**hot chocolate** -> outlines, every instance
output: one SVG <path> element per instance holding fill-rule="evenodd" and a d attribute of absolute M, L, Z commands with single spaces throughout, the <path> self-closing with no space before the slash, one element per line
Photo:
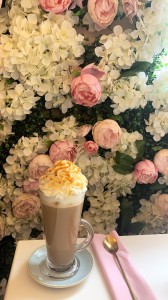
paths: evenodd
<path fill-rule="evenodd" d="M 48 255 L 48 259 L 51 264 L 59 266 L 67 266 L 71 264 L 73 260 L 75 250 L 75 246 L 78 234 L 83 203 L 83 199 L 81 202 L 76 205 L 70 206 L 62 206 L 62 207 L 57 204 L 52 205 L 48 205 L 42 201 L 42 210 L 44 229 L 46 236 L 47 249 Z"/>
<path fill-rule="evenodd" d="M 87 180 L 78 167 L 71 162 L 65 160 L 56 162 L 53 168 L 49 169 L 47 173 L 43 176 L 40 179 L 39 185 L 40 189 L 39 193 L 41 201 L 44 230 L 46 237 L 46 243 L 48 260 L 48 264 L 51 268 L 64 271 L 66 269 L 71 265 L 74 259 L 75 246 L 76 244 L 81 217 L 82 208 L 87 185 Z"/>

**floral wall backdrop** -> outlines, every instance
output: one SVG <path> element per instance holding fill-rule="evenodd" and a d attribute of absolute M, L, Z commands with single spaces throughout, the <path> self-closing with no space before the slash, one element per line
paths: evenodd
<path fill-rule="evenodd" d="M 106 233 L 115 228 L 121 234 L 147 234 L 167 232 L 168 226 L 168 79 L 167 53 L 168 49 L 168 25 L 167 21 L 168 1 L 153 0 L 149 1 L 125 0 L 59 0 L 11 0 L 0 2 L 0 164 L 0 236 L 1 244 L 10 236 L 15 241 L 37 237 L 43 232 L 40 205 L 38 194 L 38 181 L 40 176 L 59 159 L 66 159 L 76 162 L 89 181 L 83 212 L 83 217 L 90 221 L 96 233 Z"/>

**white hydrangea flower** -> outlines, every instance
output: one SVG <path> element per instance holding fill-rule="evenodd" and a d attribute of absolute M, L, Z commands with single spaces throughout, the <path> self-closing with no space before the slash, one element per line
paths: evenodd
<path fill-rule="evenodd" d="M 115 81 L 110 97 L 112 99 L 112 103 L 111 107 L 114 108 L 113 113 L 117 115 L 124 111 L 128 109 L 136 109 L 140 107 L 144 108 L 147 104 L 147 100 L 145 96 L 145 93 L 152 88 L 150 86 L 146 84 L 148 78 L 146 77 L 144 73 L 140 73 L 136 76 L 135 76 L 118 80 Z"/>
<path fill-rule="evenodd" d="M 157 208 L 155 204 L 155 200 L 161 193 L 160 191 L 156 194 L 151 195 L 150 199 L 149 200 L 143 199 L 140 200 L 141 207 L 140 207 L 139 211 L 135 217 L 133 218 L 132 219 L 132 223 L 140 222 L 144 222 L 146 224 L 145 225 L 141 233 L 146 234 L 156 234 L 167 233 L 168 229 L 168 225 L 167 216 L 163 217 L 161 217 Z"/>
<path fill-rule="evenodd" d="M 149 132 L 152 136 L 153 134 L 153 139 L 156 141 L 158 141 L 168 133 L 168 111 L 156 110 L 155 112 L 150 114 L 149 117 L 149 121 L 145 120 L 146 126 L 147 124 L 146 131 Z"/>
<path fill-rule="evenodd" d="M 84 212 L 83 217 L 87 220 L 92 224 L 95 233 L 100 233 L 105 234 L 114 229 L 117 227 L 116 221 L 119 216 L 120 209 L 119 206 L 120 204 L 116 197 L 116 194 L 111 192 L 109 188 L 106 192 L 104 188 L 101 184 L 98 186 L 93 186 L 88 190 L 87 195 L 89 201 L 91 205 L 91 206 L 88 211 Z"/>
<path fill-rule="evenodd" d="M 167 46 L 167 36 L 168 32 L 167 17 L 168 5 L 168 1 L 161 2 L 158 0 L 153 0 L 148 8 L 144 4 L 138 12 L 137 17 L 138 15 L 138 20 L 136 23 L 136 29 L 132 32 L 131 36 L 135 39 L 135 45 L 138 57 L 138 60 L 153 61 L 153 56 L 161 52 L 161 50 Z"/>
<path fill-rule="evenodd" d="M 118 144 L 112 148 L 111 152 L 115 154 L 116 151 L 130 155 L 131 157 L 135 159 L 137 155 L 138 151 L 136 145 L 136 141 L 138 141 L 143 140 L 143 136 L 137 131 L 130 133 L 124 128 L 120 129 L 122 130 L 121 140 L 119 144 Z"/>
<path fill-rule="evenodd" d="M 26 115 L 31 113 L 31 109 L 36 105 L 36 103 L 40 98 L 34 96 L 34 92 L 29 88 L 25 88 L 22 84 L 19 84 L 15 83 L 9 84 L 4 80 L 3 79 L 0 83 L 0 92 L 1 90 L 0 99 L 0 112 L 3 117 L 6 120 L 12 121 L 17 120 L 22 120 L 24 119 Z"/>
<path fill-rule="evenodd" d="M 149 100 L 151 101 L 153 106 L 155 109 L 159 109 L 166 108 L 166 107 L 168 104 L 168 75 L 167 77 L 168 72 L 168 68 L 166 67 L 164 68 L 163 68 L 157 72 L 157 77 L 153 82 L 152 88 L 149 94 L 148 95 Z"/>
<path fill-rule="evenodd" d="M 162 176 L 158 178 L 159 185 L 160 184 L 164 184 L 168 185 L 168 175 L 162 175 Z"/>
<path fill-rule="evenodd" d="M 8 136 L 12 134 L 12 122 L 11 122 L 7 119 L 0 118 L 0 144 L 1 146 L 2 142 L 4 142 Z"/>
<path fill-rule="evenodd" d="M 46 126 L 41 129 L 46 133 L 46 138 L 51 141 L 53 142 L 57 140 L 70 139 L 76 139 L 77 135 L 77 123 L 74 117 L 72 116 L 69 117 L 65 118 L 60 122 L 54 122 L 51 120 L 46 121 L 45 125 Z"/>
<path fill-rule="evenodd" d="M 9 14 L 10 20 L 10 34 L 1 36 L 0 41 L 0 49 L 1 55 L 0 68 L 2 68 L 3 76 L 9 78 L 11 77 L 15 80 L 19 80 L 22 85 L 33 92 L 41 96 L 45 95 L 46 105 L 47 108 L 61 106 L 62 111 L 66 112 L 68 108 L 72 106 L 72 103 L 69 99 L 66 103 L 65 95 L 70 94 L 71 83 L 73 78 L 73 72 L 79 65 L 82 61 L 80 58 L 84 52 L 84 48 L 82 44 L 84 37 L 76 32 L 74 28 L 75 20 L 70 12 L 63 14 L 65 15 L 48 13 L 43 15 L 43 19 L 39 23 L 38 15 L 35 13 L 24 15 L 18 6 L 13 5 Z M 26 8 L 25 1 L 22 1 L 22 5 Z M 42 11 L 38 7 L 39 12 Z"/>
<path fill-rule="evenodd" d="M 3 32 L 4 33 L 7 31 L 9 23 L 8 12 L 7 8 L 1 8 L 0 13 L 0 36 Z"/>

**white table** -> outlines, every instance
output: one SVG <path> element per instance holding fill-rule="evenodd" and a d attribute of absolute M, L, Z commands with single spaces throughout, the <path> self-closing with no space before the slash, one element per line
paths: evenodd
<path fill-rule="evenodd" d="M 82 283 L 76 286 L 64 289 L 55 289 L 43 286 L 34 281 L 29 274 L 27 268 L 27 260 L 34 250 L 45 244 L 44 240 L 32 240 L 30 241 L 20 241 L 17 246 L 12 266 L 7 288 L 5 296 L 5 300 L 61 300 L 65 299 L 82 300 L 110 300 L 111 298 L 109 291 L 98 264 L 95 257 L 94 268 L 89 278 L 88 278 Z M 129 251 L 135 264 L 150 286 L 159 300 L 168 300 L 168 237 L 167 233 L 162 235 L 126 236 L 121 237 L 125 245 Z M 89 249 L 94 256 L 91 247 Z"/>

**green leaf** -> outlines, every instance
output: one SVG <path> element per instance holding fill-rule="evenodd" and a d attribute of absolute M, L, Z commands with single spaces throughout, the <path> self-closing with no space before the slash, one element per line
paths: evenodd
<path fill-rule="evenodd" d="M 133 234 L 137 235 L 141 232 L 145 225 L 145 223 L 143 222 L 137 222 L 135 223 L 130 223 L 128 226 L 128 230 L 129 234 Z"/>
<path fill-rule="evenodd" d="M 136 159 L 136 161 L 140 161 L 142 158 L 143 160 L 145 148 L 145 141 L 143 140 L 138 140 L 135 142 L 138 152 Z"/>
<path fill-rule="evenodd" d="M 132 202 L 131 202 L 126 199 L 124 199 L 121 204 L 121 231 L 123 232 L 127 231 L 127 229 L 131 222 L 131 220 L 133 217 L 133 206 Z"/>
<path fill-rule="evenodd" d="M 152 150 L 156 152 L 162 149 L 162 147 L 160 146 L 154 146 L 156 147 L 152 147 Z"/>
<path fill-rule="evenodd" d="M 125 175 L 132 173 L 134 169 L 134 166 L 133 166 L 129 164 L 117 164 L 113 166 L 114 171 L 120 174 Z"/>
<path fill-rule="evenodd" d="M 126 70 L 121 70 L 121 74 L 119 78 L 117 79 L 120 79 L 124 77 L 130 77 L 135 76 L 138 74 L 136 73 L 143 72 L 148 68 L 150 67 L 151 63 L 146 61 L 138 61 L 134 63 L 130 69 Z"/>
<path fill-rule="evenodd" d="M 84 7 L 76 12 L 72 14 L 75 16 L 80 16 L 86 13 L 87 11 L 87 6 Z"/>
<path fill-rule="evenodd" d="M 115 162 L 118 164 L 129 164 L 131 165 L 135 163 L 135 159 L 134 159 L 129 155 L 124 153 L 120 153 L 118 150 L 116 153 Z"/>

